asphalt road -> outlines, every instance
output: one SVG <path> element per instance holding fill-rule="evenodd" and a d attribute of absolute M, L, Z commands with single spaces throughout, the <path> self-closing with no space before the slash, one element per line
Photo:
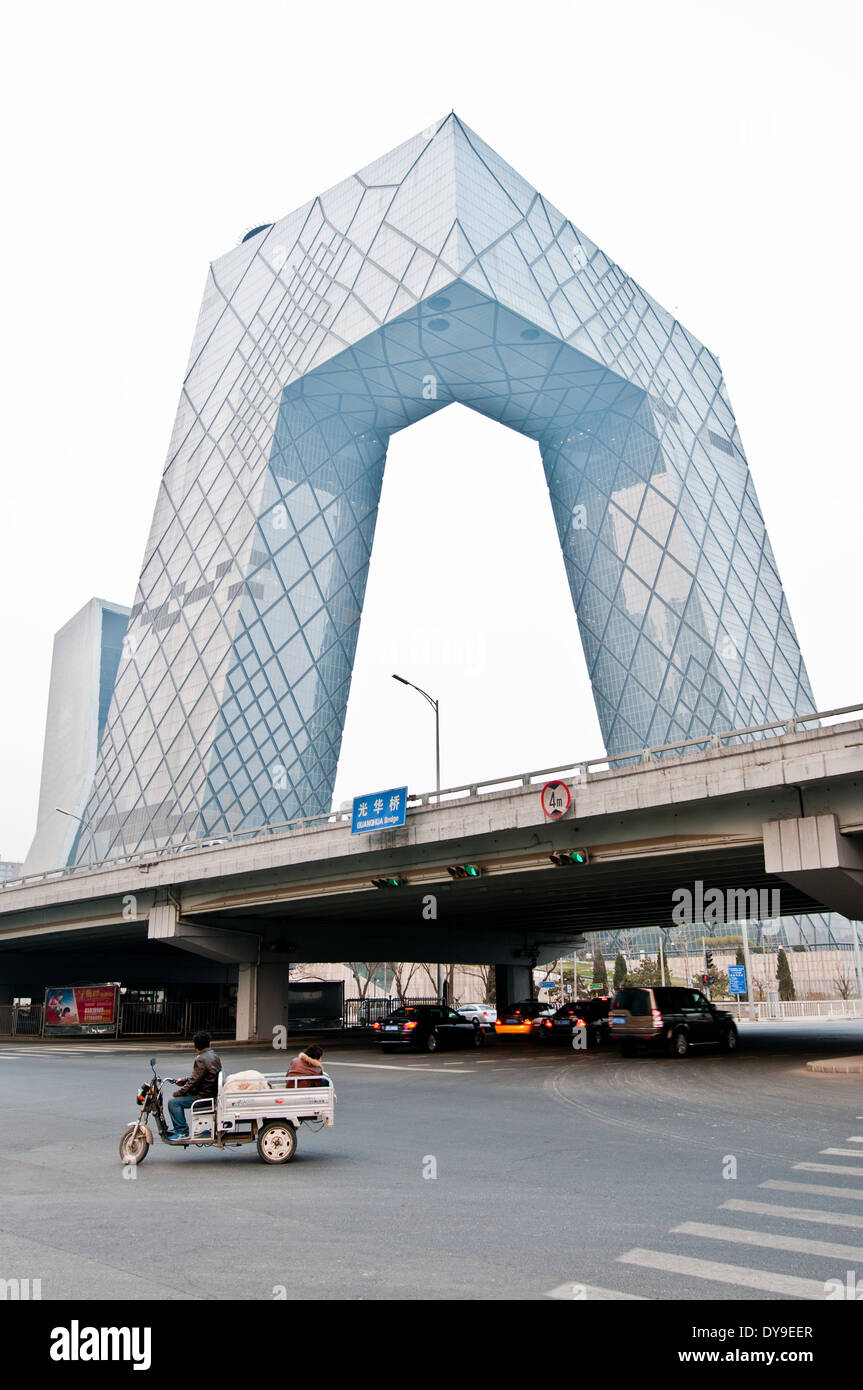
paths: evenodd
<path fill-rule="evenodd" d="M 863 1294 L 863 1077 L 807 1073 L 806 1059 L 863 1052 L 863 1023 L 743 1025 L 739 1054 L 624 1060 L 613 1050 L 586 1054 L 547 1049 L 522 1039 L 496 1040 L 481 1051 L 390 1057 L 367 1043 L 328 1046 L 325 1061 L 339 1093 L 335 1129 L 301 1133 L 296 1160 L 282 1168 L 261 1164 L 253 1149 L 176 1151 L 156 1142 L 146 1162 L 127 1176 L 116 1149 L 154 1051 L 164 1075 L 187 1072 L 186 1054 L 156 1047 L 0 1044 L 0 1278 L 41 1278 L 43 1299 L 451 1299 L 638 1298 L 656 1300 L 824 1299 L 826 1280 L 853 1277 Z M 225 1070 L 274 1069 L 273 1053 L 224 1047 Z"/>

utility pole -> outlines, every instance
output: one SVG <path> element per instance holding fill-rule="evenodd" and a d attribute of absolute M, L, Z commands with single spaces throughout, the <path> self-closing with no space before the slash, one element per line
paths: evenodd
<path fill-rule="evenodd" d="M 741 923 L 744 957 L 746 973 L 748 1006 L 749 1021 L 754 1021 L 755 1015 L 753 997 L 753 988 L 754 984 L 752 972 L 749 940 L 748 935 L 748 919 L 744 919 Z"/>
<path fill-rule="evenodd" d="M 863 1012 L 863 970 L 861 966 L 860 948 L 858 936 L 858 922 L 850 922 L 854 952 L 855 972 L 857 981 L 858 1001 L 858 1011 Z"/>
<path fill-rule="evenodd" d="M 427 702 L 434 711 L 435 719 L 435 754 L 436 776 L 436 806 L 440 806 L 440 741 L 439 702 L 427 692 L 401 676 L 393 674 L 392 678 L 416 690 Z M 438 1003 L 442 1002 L 442 967 L 440 962 L 437 962 L 437 995 Z"/>

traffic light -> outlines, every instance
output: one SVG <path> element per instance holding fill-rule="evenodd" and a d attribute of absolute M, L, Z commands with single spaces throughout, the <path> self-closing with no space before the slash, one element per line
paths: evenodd
<path fill-rule="evenodd" d="M 706 963 L 708 971 L 713 969 L 714 956 L 712 951 L 708 950 L 706 953 Z"/>
<path fill-rule="evenodd" d="M 704 973 L 701 977 L 703 985 L 707 985 L 709 982 L 709 978 L 708 974 Z"/>
<path fill-rule="evenodd" d="M 452 865 L 447 867 L 448 874 L 454 879 L 474 878 L 479 877 L 481 872 L 480 867 L 474 864 L 467 864 L 463 865 Z"/>
<path fill-rule="evenodd" d="M 549 857 L 551 862 L 558 866 L 567 866 L 571 864 L 584 865 L 588 863 L 588 851 L 585 849 L 576 849 L 568 851 L 557 851 L 552 853 Z"/>
<path fill-rule="evenodd" d="M 377 888 L 397 888 L 404 885 L 404 879 L 400 876 L 390 876 L 386 877 L 375 878 L 371 880 L 373 886 Z"/>

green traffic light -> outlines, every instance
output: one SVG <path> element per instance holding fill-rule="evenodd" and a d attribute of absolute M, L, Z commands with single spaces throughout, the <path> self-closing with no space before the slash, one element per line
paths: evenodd
<path fill-rule="evenodd" d="M 479 869 L 476 865 L 468 864 L 465 868 L 466 875 L 470 877 L 475 877 L 479 876 Z"/>

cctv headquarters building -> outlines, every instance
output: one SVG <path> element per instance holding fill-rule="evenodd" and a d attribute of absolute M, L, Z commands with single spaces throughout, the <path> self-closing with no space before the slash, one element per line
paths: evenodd
<path fill-rule="evenodd" d="M 814 700 L 717 358 L 453 113 L 280 220 L 256 227 L 210 267 L 137 589 L 119 652 L 110 700 L 101 697 L 92 762 L 68 795 L 81 819 L 73 843 L 43 833 L 40 868 L 89 863 L 330 812 L 388 443 L 394 433 L 457 401 L 537 442 L 606 749 L 613 755 L 814 711 Z"/>

